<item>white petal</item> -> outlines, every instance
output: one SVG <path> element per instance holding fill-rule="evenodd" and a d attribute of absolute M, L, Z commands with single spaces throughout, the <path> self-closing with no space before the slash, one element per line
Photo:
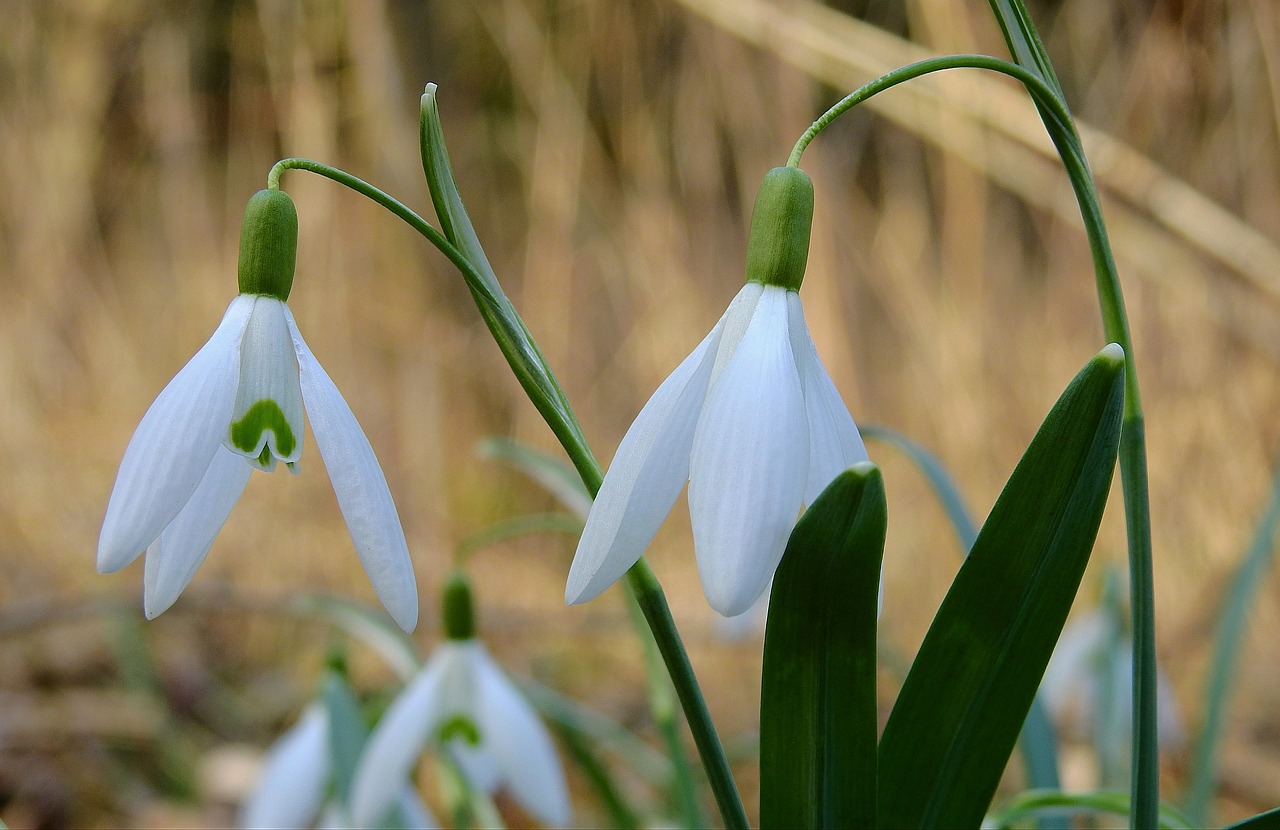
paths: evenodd
<path fill-rule="evenodd" d="M 525 810 L 545 825 L 566 827 L 571 817 L 570 802 L 563 772 L 549 733 L 532 707 L 482 648 L 475 661 L 479 681 L 480 729 L 485 741 L 496 758 L 512 794 Z"/>
<path fill-rule="evenodd" d="M 564 601 L 572 606 L 595 598 L 635 564 L 654 537 L 688 479 L 690 449 L 698 417 L 707 388 L 722 327 L 718 325 L 653 393 L 622 439 L 591 508 L 568 575 Z"/>
<path fill-rule="evenodd" d="M 855 464 L 869 459 L 856 425 L 817 353 L 805 320 L 800 299 L 796 292 L 787 292 L 789 332 L 804 395 L 810 443 L 809 473 L 804 498 L 805 504 L 811 504 L 837 475 Z"/>
<path fill-rule="evenodd" d="M 431 736 L 434 741 L 441 738 L 439 732 L 454 718 L 464 718 L 479 733 L 479 702 L 480 692 L 477 662 L 485 652 L 484 647 L 476 640 L 450 640 L 440 645 L 440 658 L 451 664 L 442 677 L 437 694 L 435 728 L 438 732 Z M 491 751 L 484 734 L 480 734 L 478 743 L 472 744 L 463 736 L 456 736 L 447 741 L 445 747 L 458 765 L 470 786 L 491 793 L 495 791 L 501 778 L 499 766 Z"/>
<path fill-rule="evenodd" d="M 265 470 L 273 469 L 277 460 L 293 463 L 300 459 L 303 435 L 303 405 L 299 382 L 299 362 L 286 321 L 287 305 L 273 297 L 255 296 L 253 308 L 242 339 L 239 381 L 230 432 L 226 439 L 227 448 L 252 459 Z"/>
<path fill-rule="evenodd" d="M 369 443 L 347 403 L 306 345 L 289 310 L 282 305 L 299 364 L 302 394 L 315 438 L 357 552 L 379 598 L 397 624 L 406 631 L 413 631 L 418 617 L 418 598 L 412 563 L 400 521 L 384 475 Z"/>
<path fill-rule="evenodd" d="M 357 827 L 370 827 L 382 820 L 395 803 L 419 757 L 438 723 L 440 685 L 445 677 L 455 671 L 456 655 L 447 642 L 437 650 L 416 677 L 392 703 L 372 732 L 363 750 L 353 778 L 350 799 L 350 812 L 353 825 Z"/>
<path fill-rule="evenodd" d="M 247 485 L 253 468 L 242 457 L 220 446 L 193 496 L 147 551 L 144 570 L 144 607 L 147 618 L 151 619 L 170 607 L 189 583 L 208 553 L 218 533 Z"/>
<path fill-rule="evenodd" d="M 727 617 L 743 613 L 765 589 L 778 565 L 801 504 L 808 472 L 808 432 L 802 391 L 787 331 L 787 306 L 784 289 L 766 286 L 742 342 L 708 394 L 694 439 L 690 469 L 689 502 L 696 554 L 704 591 L 713 608 Z"/>
<path fill-rule="evenodd" d="M 327 713 L 320 704 L 312 704 L 305 711 L 297 723 L 276 742 L 266 755 L 263 769 L 254 792 L 242 808 L 239 824 L 245 828 L 298 828 L 309 827 L 320 811 L 330 778 Z"/>
<path fill-rule="evenodd" d="M 212 458 L 227 432 L 238 379 L 239 344 L 253 300 L 242 296 L 232 302 L 213 336 L 166 386 L 143 417 L 126 449 L 108 505 L 99 538 L 97 569 L 107 574 L 126 566 L 158 537 L 191 497 L 202 480 Z"/>
<path fill-rule="evenodd" d="M 410 830 L 438 830 L 440 823 L 412 787 L 405 787 L 398 800 L 398 804 L 402 826 Z"/>
<path fill-rule="evenodd" d="M 709 385 L 714 385 L 725 367 L 736 351 L 746 333 L 765 288 L 761 283 L 747 282 L 731 302 L 718 325 L 724 331 L 716 355 Z"/>
<path fill-rule="evenodd" d="M 709 334 L 658 388 L 635 419 L 620 444 L 593 503 L 570 570 L 565 593 L 566 603 L 573 605 L 593 599 L 624 574 L 639 559 L 659 529 L 689 477 L 689 457 L 696 424 L 708 388 L 725 349 L 737 346 L 763 287 L 749 282 L 738 294 Z"/>

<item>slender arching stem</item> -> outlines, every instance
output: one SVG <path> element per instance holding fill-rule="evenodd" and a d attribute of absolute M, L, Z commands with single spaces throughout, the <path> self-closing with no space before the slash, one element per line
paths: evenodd
<path fill-rule="evenodd" d="M 303 158 L 290 158 L 278 161 L 268 174 L 268 189 L 278 189 L 280 176 L 288 169 L 303 170 L 324 176 L 365 196 L 399 217 L 440 250 L 462 273 L 480 308 L 481 313 L 518 380 L 565 450 L 590 494 L 594 497 L 603 481 L 603 473 L 570 411 L 558 405 L 565 397 L 549 368 L 540 364 L 541 356 L 525 348 L 530 336 L 505 296 L 496 295 L 468 257 L 433 226 L 407 206 L 375 186 L 329 165 Z M 636 600 L 653 635 L 683 709 L 726 828 L 748 828 L 746 814 L 723 749 L 659 581 L 642 557 L 626 574 L 627 587 Z"/>

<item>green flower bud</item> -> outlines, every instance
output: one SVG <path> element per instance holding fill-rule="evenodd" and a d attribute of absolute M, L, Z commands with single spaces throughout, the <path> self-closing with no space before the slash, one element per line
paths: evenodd
<path fill-rule="evenodd" d="M 473 602 L 469 582 L 464 573 L 455 570 L 450 576 L 445 586 L 442 605 L 443 627 L 446 638 L 453 640 L 469 640 L 475 638 L 475 623 Z"/>
<path fill-rule="evenodd" d="M 238 271 L 240 293 L 270 296 L 285 302 L 289 295 L 295 271 L 298 233 L 298 219 L 293 200 L 281 190 L 260 190 L 251 197 L 247 205 L 242 227 Z"/>
<path fill-rule="evenodd" d="M 814 201 L 813 185 L 809 176 L 797 167 L 776 167 L 767 173 L 756 198 L 752 218 L 746 265 L 747 281 L 782 287 L 789 290 L 798 290 L 803 280 L 809 247 Z"/>

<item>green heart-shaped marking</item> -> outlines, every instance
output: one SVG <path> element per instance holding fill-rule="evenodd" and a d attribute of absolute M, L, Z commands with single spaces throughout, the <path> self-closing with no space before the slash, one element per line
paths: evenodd
<path fill-rule="evenodd" d="M 296 439 L 281 408 L 274 400 L 262 399 L 253 404 L 240 420 L 231 425 L 230 436 L 233 445 L 247 454 L 254 451 L 263 433 L 268 430 L 274 432 L 276 449 L 282 458 L 292 454 L 296 445 Z M 270 449 L 264 446 L 260 460 L 264 465 L 268 459 Z"/>

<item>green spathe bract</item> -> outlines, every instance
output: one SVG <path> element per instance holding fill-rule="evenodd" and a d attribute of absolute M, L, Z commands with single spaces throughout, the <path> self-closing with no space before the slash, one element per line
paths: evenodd
<path fill-rule="evenodd" d="M 254 403 L 246 412 L 242 418 L 231 425 L 230 434 L 233 445 L 244 452 L 249 453 L 257 449 L 259 440 L 265 431 L 269 430 L 274 433 L 277 453 L 281 458 L 291 455 L 296 445 L 296 439 L 281 408 L 274 400 L 263 399 Z M 264 447 L 263 452 L 266 456 L 270 451 Z"/>
<path fill-rule="evenodd" d="M 461 571 L 455 571 L 448 580 L 443 592 L 442 611 L 444 633 L 448 639 L 459 641 L 471 640 L 476 636 L 474 606 L 468 579 Z"/>
<path fill-rule="evenodd" d="M 753 211 L 746 263 L 747 281 L 777 286 L 794 291 L 799 289 L 804 276 L 810 240 L 814 201 L 813 185 L 809 176 L 797 167 L 777 167 L 767 173 L 757 195 Z"/>
<path fill-rule="evenodd" d="M 242 227 L 238 269 L 239 288 L 241 293 L 270 296 L 285 302 L 288 298 L 295 271 L 298 234 L 298 219 L 293 200 L 281 190 L 260 190 L 251 197 L 247 205 Z"/>

